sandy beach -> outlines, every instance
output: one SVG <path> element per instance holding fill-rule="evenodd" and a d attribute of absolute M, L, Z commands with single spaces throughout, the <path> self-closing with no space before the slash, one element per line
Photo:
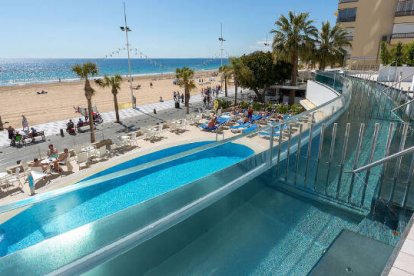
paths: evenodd
<path fill-rule="evenodd" d="M 0 113 L 3 123 L 10 122 L 6 126 L 11 125 L 16 128 L 21 128 L 21 115 L 25 115 L 31 125 L 33 125 L 72 118 L 78 116 L 75 112 L 74 107 L 86 107 L 86 101 L 83 90 L 84 86 L 84 81 L 77 81 L 73 82 L 67 82 L 43 84 L 30 84 L 18 86 L 0 87 Z M 133 87 L 142 86 L 139 90 L 134 90 L 138 106 L 145 104 L 158 102 L 161 96 L 165 100 L 171 99 L 173 91 L 178 91 L 183 94 L 183 89 L 173 84 L 174 74 L 165 75 L 134 77 Z M 93 102 L 97 107 L 100 112 L 106 112 L 114 110 L 113 99 L 110 88 L 102 89 L 92 82 L 93 87 L 96 91 Z M 192 94 L 200 93 L 201 87 L 214 86 L 220 83 L 220 77 L 212 77 L 213 71 L 201 71 L 195 73 L 195 81 L 197 85 L 197 89 L 193 89 Z M 124 78 L 118 97 L 120 105 L 130 102 L 130 93 L 129 84 Z M 43 90 L 49 93 L 40 95 L 36 93 Z M 203 86 L 198 82 L 199 78 L 204 78 Z M 152 81 L 153 87 L 149 87 Z M 209 82 L 211 76 L 213 81 Z"/>

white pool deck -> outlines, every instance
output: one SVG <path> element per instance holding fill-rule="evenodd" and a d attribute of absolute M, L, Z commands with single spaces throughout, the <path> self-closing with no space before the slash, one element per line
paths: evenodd
<path fill-rule="evenodd" d="M 411 222 L 407 228 L 408 228 L 402 236 L 402 240 L 400 242 L 397 246 L 395 251 L 391 259 L 392 260 L 394 258 L 392 265 L 389 270 L 388 275 L 393 276 L 403 276 L 414 275 L 414 226 L 413 221 L 414 223 L 414 217 L 412 217 Z"/>

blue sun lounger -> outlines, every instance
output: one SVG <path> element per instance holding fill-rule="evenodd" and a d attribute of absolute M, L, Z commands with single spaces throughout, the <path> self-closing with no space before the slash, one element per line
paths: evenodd
<path fill-rule="evenodd" d="M 269 131 L 263 131 L 258 134 L 262 137 L 266 138 L 270 138 L 271 134 L 271 132 Z M 280 127 L 278 126 L 279 127 L 275 127 L 274 137 L 278 137 L 280 134 Z M 287 129 L 288 128 L 285 124 L 284 126 L 283 124 L 282 131 Z"/>
<path fill-rule="evenodd" d="M 242 131 L 243 134 L 250 133 L 256 131 L 258 129 L 258 125 L 256 124 L 255 124 L 251 125 L 251 126 L 247 128 Z"/>
<path fill-rule="evenodd" d="M 231 126 L 230 129 L 234 129 L 235 130 L 240 129 L 247 128 L 251 126 L 251 123 L 249 122 L 245 123 L 241 123 L 240 125 L 235 126 Z"/>
<path fill-rule="evenodd" d="M 209 128 L 207 124 L 201 124 L 200 126 L 199 124 L 199 128 L 204 131 L 214 131 L 218 129 L 218 125 L 216 125 L 213 127 Z"/>

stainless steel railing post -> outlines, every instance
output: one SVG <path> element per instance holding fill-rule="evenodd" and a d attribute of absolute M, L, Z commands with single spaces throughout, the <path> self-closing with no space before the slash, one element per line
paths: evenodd
<path fill-rule="evenodd" d="M 345 160 L 346 162 L 346 157 L 348 146 L 349 137 L 350 131 L 350 123 L 347 123 L 346 126 L 344 139 L 344 143 L 342 149 L 342 154 L 340 164 L 340 168 L 337 186 L 336 189 L 336 199 L 339 199 L 339 194 L 341 186 L 342 178 L 344 168 Z"/>
<path fill-rule="evenodd" d="M 353 165 L 353 169 L 355 170 L 357 168 L 361 151 L 363 141 L 364 137 L 365 125 L 364 123 L 361 123 L 359 133 L 357 145 L 357 150 L 355 154 Z M 350 202 L 353 192 L 353 190 L 355 178 L 355 174 L 352 174 L 350 186 L 348 196 L 347 202 L 353 204 Z"/>
<path fill-rule="evenodd" d="M 394 196 L 395 190 L 395 189 L 400 171 L 400 169 L 401 165 L 403 156 L 401 156 L 397 159 L 394 171 L 392 185 L 392 189 L 390 197 L 390 201 L 392 201 Z M 398 152 L 404 150 L 405 145 L 408 131 L 409 125 L 408 123 L 404 123 L 403 126 L 402 135 Z"/>
<path fill-rule="evenodd" d="M 313 128 L 313 123 L 310 124 L 309 137 L 308 144 L 307 155 L 305 169 L 304 182 L 304 186 L 306 189 L 307 185 L 308 169 L 310 156 L 311 156 L 312 145 L 312 141 L 313 135 L 312 136 Z"/>
<path fill-rule="evenodd" d="M 395 124 L 393 123 L 391 123 L 388 130 L 388 134 L 387 139 L 385 152 L 384 157 L 385 157 L 389 156 L 390 152 L 390 149 L 392 141 L 393 133 L 395 128 Z M 383 183 L 385 175 L 385 171 L 387 170 L 387 163 L 384 163 L 384 165 L 380 175 L 379 185 L 378 196 L 380 198 L 382 193 Z"/>
<path fill-rule="evenodd" d="M 286 163 L 285 178 L 285 182 L 289 181 L 288 180 L 289 168 L 290 150 L 291 144 L 292 130 L 292 126 L 290 123 L 289 127 L 288 140 L 287 152 Z"/>
<path fill-rule="evenodd" d="M 376 147 L 378 140 L 378 136 L 380 127 L 379 123 L 376 123 L 374 129 L 374 134 L 370 152 L 369 163 L 373 162 L 375 153 Z M 361 197 L 361 199 L 360 205 L 362 208 L 364 203 L 366 191 L 367 188 L 370 175 L 370 169 L 368 169 L 366 174 L 365 177 L 364 185 Z"/>
<path fill-rule="evenodd" d="M 270 150 L 269 155 L 269 166 L 272 166 L 273 160 L 273 145 L 274 139 L 275 127 L 273 126 L 271 126 L 271 133 L 269 146 Z"/>
<path fill-rule="evenodd" d="M 281 151 L 283 136 L 283 129 L 284 124 L 281 124 L 279 127 L 279 133 L 278 148 L 277 165 L 277 169 L 278 177 L 280 174 L 280 161 Z"/>
<path fill-rule="evenodd" d="M 331 164 L 333 162 L 333 158 L 335 147 L 337 131 L 338 124 L 336 122 L 333 126 L 332 134 L 332 138 L 330 148 L 328 162 L 328 168 L 327 172 L 325 190 L 325 194 L 327 194 L 327 186 L 328 188 L 330 174 Z"/>
<path fill-rule="evenodd" d="M 316 186 L 318 175 L 318 173 L 319 165 L 322 154 L 324 140 L 324 136 L 326 125 L 322 123 L 320 135 L 320 139 L 318 153 L 316 167 L 314 181 L 314 190 L 316 190 Z"/>
<path fill-rule="evenodd" d="M 294 181 L 295 186 L 297 183 L 297 177 L 299 172 L 299 168 L 301 155 L 301 147 L 302 137 L 303 125 L 301 124 L 299 124 L 299 127 L 298 142 L 297 146 L 296 167 Z"/>

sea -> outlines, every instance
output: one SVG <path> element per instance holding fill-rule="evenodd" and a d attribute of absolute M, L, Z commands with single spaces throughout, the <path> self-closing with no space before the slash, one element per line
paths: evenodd
<path fill-rule="evenodd" d="M 11 86 L 35 83 L 49 83 L 61 81 L 73 81 L 78 79 L 71 69 L 74 65 L 88 62 L 92 62 L 97 64 L 99 71 L 99 76 L 120 74 L 122 76 L 128 75 L 128 59 L 124 58 L 112 58 L 104 59 L 99 59 L 0 59 L 0 86 Z M 221 65 L 221 59 L 213 58 L 187 58 L 183 59 L 171 58 L 155 59 L 139 58 L 135 58 L 131 60 L 131 72 L 133 76 L 139 76 L 165 74 L 175 72 L 176 68 L 180 68 L 186 66 L 191 68 L 196 71 L 205 71 L 218 69 Z M 223 59 L 223 64 L 227 64 L 229 59 Z"/>

